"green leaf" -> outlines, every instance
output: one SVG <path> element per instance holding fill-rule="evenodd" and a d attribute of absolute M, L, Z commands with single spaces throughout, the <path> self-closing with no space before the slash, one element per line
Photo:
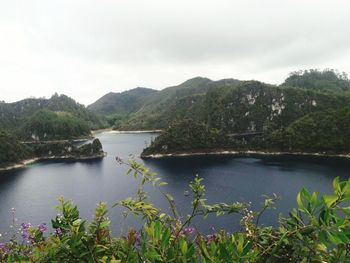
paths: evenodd
<path fill-rule="evenodd" d="M 171 236 L 171 231 L 168 227 L 168 229 L 165 229 L 167 230 L 163 233 L 161 243 L 161 244 L 164 249 L 168 244 Z"/>
<path fill-rule="evenodd" d="M 330 208 L 338 199 L 338 197 L 334 195 L 324 195 L 323 198 L 323 200 L 327 208 Z"/>
<path fill-rule="evenodd" d="M 297 195 L 297 201 L 298 209 L 301 211 L 305 211 L 305 209 L 302 199 L 302 195 L 301 197 L 302 193 L 300 191 Z"/>
<path fill-rule="evenodd" d="M 183 255 L 186 255 L 188 248 L 188 246 L 186 240 L 182 239 L 180 241 L 180 248 Z"/>
<path fill-rule="evenodd" d="M 146 257 L 151 261 L 161 260 L 161 256 L 153 249 L 148 251 L 145 254 Z"/>
<path fill-rule="evenodd" d="M 339 195 L 340 195 L 342 191 L 341 192 L 341 188 L 339 182 L 339 177 L 336 177 L 333 181 L 333 188 L 336 194 Z"/>

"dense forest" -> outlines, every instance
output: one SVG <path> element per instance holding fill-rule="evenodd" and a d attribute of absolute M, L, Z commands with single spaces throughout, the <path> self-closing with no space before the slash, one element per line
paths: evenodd
<path fill-rule="evenodd" d="M 46 140 L 75 139 L 83 137 L 86 137 L 90 135 L 90 129 L 87 123 L 81 119 L 67 112 L 55 112 L 47 110 L 40 110 L 28 118 L 25 122 L 23 126 L 20 130 L 20 138 L 27 141 L 30 140 Z"/>
<path fill-rule="evenodd" d="M 190 118 L 206 123 L 210 126 L 232 132 L 238 132 L 246 130 L 276 129 L 278 127 L 284 126 L 309 113 L 343 106 L 349 103 L 350 91 L 350 84 L 346 74 L 327 69 L 322 71 L 316 70 L 309 70 L 293 72 L 281 85 L 271 85 L 256 81 L 242 81 L 235 79 L 226 79 L 215 81 L 206 78 L 198 77 L 188 80 L 181 84 L 158 91 L 137 88 L 123 93 L 109 93 L 88 107 L 91 111 L 104 114 L 114 128 L 120 130 L 137 130 L 166 129 L 176 118 Z"/>
<path fill-rule="evenodd" d="M 144 96 L 142 100 L 138 98 L 145 91 L 138 88 L 121 94 L 133 94 L 133 97 L 129 96 L 118 96 L 119 100 L 114 100 L 118 104 L 113 107 L 120 109 L 114 112 L 109 112 L 106 116 L 112 126 L 118 130 L 139 130 L 162 129 L 166 128 L 178 115 L 186 113 L 189 116 L 202 111 L 197 109 L 202 106 L 202 97 L 208 90 L 223 86 L 234 86 L 241 82 L 235 79 L 225 79 L 217 81 L 213 81 L 207 78 L 196 77 L 178 85 L 166 88 L 160 91 L 153 91 Z M 113 100 L 114 94 L 107 94 L 87 108 L 99 114 L 99 108 L 103 108 L 105 101 L 109 101 Z M 129 107 L 124 106 L 127 98 L 129 104 L 138 106 L 131 111 Z M 133 98 L 134 102 L 129 100 Z"/>
<path fill-rule="evenodd" d="M 0 167 L 4 167 L 14 163 L 17 163 L 23 160 L 30 158 L 32 154 L 31 150 L 25 145 L 19 142 L 17 138 L 16 137 L 4 132 L 0 131 Z"/>
<path fill-rule="evenodd" d="M 274 144 L 282 150 L 292 151 L 313 152 L 319 152 L 350 153 L 350 108 L 344 108 L 342 109 L 311 113 L 301 118 L 290 124 L 287 128 L 272 134 L 270 140 L 270 144 Z"/>
<path fill-rule="evenodd" d="M 11 103 L 0 102 L 0 126 L 2 130 L 6 130 L 12 132 L 19 132 L 22 127 L 23 123 L 40 110 L 48 110 L 53 112 L 57 112 L 62 114 L 65 113 L 69 114 L 86 123 L 90 129 L 96 129 L 106 127 L 107 125 L 105 118 L 86 109 L 86 107 L 76 102 L 67 96 L 55 94 L 50 99 L 38 98 L 31 98 Z"/>
<path fill-rule="evenodd" d="M 101 158 L 105 156 L 100 141 L 96 139 L 79 147 L 69 141 L 40 142 L 40 141 L 21 143 L 16 137 L 4 132 L 0 132 L 0 169 L 13 166 L 17 164 L 21 165 L 22 161 L 34 158 L 37 159 L 68 159 L 77 160 Z"/>
<path fill-rule="evenodd" d="M 108 126 L 106 119 L 90 111 L 84 106 L 76 102 L 72 99 L 64 95 L 55 94 L 49 99 L 39 98 L 37 99 L 31 98 L 12 103 L 0 102 L 0 167 L 5 167 L 20 162 L 24 159 L 59 156 L 80 156 L 82 153 L 67 140 L 80 139 L 86 139 L 90 138 L 91 129 L 103 128 Z M 29 144 L 30 141 L 38 142 L 38 144 Z M 41 145 L 39 142 L 46 142 Z M 96 155 L 96 152 L 89 155 Z"/>
<path fill-rule="evenodd" d="M 242 81 L 233 85 L 228 85 L 209 89 L 206 93 L 184 97 L 176 101 L 176 108 L 168 107 L 174 119 L 165 119 L 170 123 L 162 134 L 144 151 L 143 157 L 153 153 L 168 153 L 225 150 L 245 151 L 249 150 L 295 152 L 307 152 L 311 153 L 322 152 L 332 154 L 350 152 L 349 137 L 350 128 L 349 124 L 350 86 L 346 74 L 340 74 L 332 70 L 319 71 L 314 70 L 292 73 L 281 86 L 271 85 L 256 81 Z M 202 143 L 197 142 L 196 137 L 203 138 Z M 184 106 L 189 99 L 191 106 Z M 194 129 L 186 129 L 186 124 Z"/>
<path fill-rule="evenodd" d="M 336 93 L 337 92 L 350 92 L 350 83 L 347 74 L 344 72 L 340 73 L 336 71 L 327 69 L 322 71 L 312 69 L 310 70 L 303 70 L 292 72 L 282 85 L 288 87 L 297 87 L 304 88 L 326 92 Z"/>

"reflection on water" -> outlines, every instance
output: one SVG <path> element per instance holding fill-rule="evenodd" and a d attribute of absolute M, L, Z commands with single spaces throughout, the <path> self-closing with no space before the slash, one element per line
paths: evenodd
<path fill-rule="evenodd" d="M 275 224 L 278 213 L 286 214 L 295 204 L 296 193 L 304 186 L 311 190 L 325 193 L 331 191 L 331 183 L 334 177 L 340 176 L 342 180 L 350 177 L 349 160 L 336 158 L 293 156 L 209 156 L 177 157 L 149 160 L 144 163 L 170 184 L 163 189 L 174 195 L 180 211 L 183 215 L 190 210 L 190 196 L 185 196 L 183 191 L 188 190 L 188 185 L 197 173 L 204 178 L 204 182 L 207 188 L 207 199 L 211 202 L 218 202 L 251 201 L 254 209 L 258 209 L 261 202 L 263 194 L 278 194 L 281 198 L 274 210 L 269 211 L 262 219 L 263 224 Z M 152 134 L 119 134 L 103 133 L 98 135 L 108 156 L 102 160 L 95 161 L 74 162 L 68 161 L 63 162 L 49 161 L 37 163 L 26 169 L 0 173 L 0 233 L 8 229 L 11 220 L 9 211 L 11 207 L 15 207 L 20 222 L 29 221 L 35 224 L 50 222 L 50 218 L 54 217 L 56 212 L 52 207 L 57 204 L 57 197 L 63 195 L 67 199 L 71 199 L 79 206 L 82 217 L 92 218 L 94 208 L 99 201 L 107 201 L 110 206 L 119 200 L 133 194 L 137 186 L 137 182 L 132 177 L 126 176 L 127 167 L 119 166 L 115 160 L 115 155 L 127 160 L 131 154 L 138 156 L 147 142 L 156 135 Z M 197 220 L 194 225 L 203 231 L 207 231 L 212 226 L 234 229 L 239 227 L 239 217 L 234 215 L 220 219 L 211 216 L 206 220 Z M 133 218 L 123 219 L 119 208 L 112 208 L 110 212 L 113 231 L 118 232 L 124 221 L 124 227 L 129 225 L 134 226 L 139 225 L 139 221 Z M 168 205 L 158 190 L 147 188 L 153 202 L 167 211 Z"/>

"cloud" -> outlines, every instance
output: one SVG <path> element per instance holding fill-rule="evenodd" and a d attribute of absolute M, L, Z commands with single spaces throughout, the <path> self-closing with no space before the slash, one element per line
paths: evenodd
<path fill-rule="evenodd" d="M 348 1 L 255 0 L 245 1 L 219 0 L 194 0 L 190 1 L 150 0 L 146 1 L 134 0 L 123 1 L 119 0 L 87 0 L 19 1 L 3 1 L 0 5 L 0 33 L 2 37 L 0 44 L 0 100 L 12 101 L 31 96 L 49 96 L 55 92 L 64 93 L 87 105 L 109 91 L 120 91 L 139 86 L 146 86 L 159 89 L 179 83 L 189 78 L 199 75 L 215 79 L 231 77 L 243 79 L 259 79 L 267 82 L 280 83 L 290 71 L 305 68 L 319 68 L 332 67 L 350 73 L 350 35 L 346 33 L 350 21 Z"/>

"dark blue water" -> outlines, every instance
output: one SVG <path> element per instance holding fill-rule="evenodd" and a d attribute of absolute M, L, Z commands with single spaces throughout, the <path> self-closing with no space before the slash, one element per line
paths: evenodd
<path fill-rule="evenodd" d="M 269 211 L 263 216 L 262 221 L 265 225 L 274 225 L 279 213 L 287 214 L 289 210 L 295 206 L 295 198 L 297 193 L 303 186 L 313 191 L 328 194 L 331 190 L 331 183 L 334 177 L 338 176 L 342 179 L 350 178 L 350 160 L 334 158 L 285 157 L 248 157 L 226 156 L 197 156 L 148 160 L 144 161 L 148 167 L 170 184 L 163 189 L 175 197 L 179 209 L 185 215 L 189 208 L 190 198 L 184 195 L 184 191 L 188 189 L 188 185 L 197 173 L 204 178 L 204 183 L 207 188 L 207 196 L 208 202 L 228 202 L 241 201 L 252 202 L 254 209 L 258 209 L 264 194 L 270 195 L 275 193 L 281 197 L 274 210 Z M 14 206 L 19 223 L 26 222 L 37 224 L 50 221 L 57 213 L 53 208 L 57 203 L 57 199 L 61 194 L 67 199 L 73 200 L 79 207 L 83 218 L 91 219 L 96 205 L 100 201 L 107 201 L 110 207 L 117 201 L 132 195 L 137 187 L 137 180 L 126 175 L 127 167 L 118 165 L 115 160 L 115 155 L 127 160 L 130 154 L 139 155 L 146 144 L 155 134 L 118 134 L 105 133 L 98 135 L 108 156 L 101 161 L 77 162 L 43 162 L 34 164 L 30 168 L 0 173 L 0 234 L 8 230 L 11 223 L 10 209 Z M 222 218 L 210 217 L 205 220 L 196 220 L 195 225 L 201 230 L 207 232 L 213 225 L 217 228 L 224 227 L 231 230 L 239 228 L 239 217 L 234 215 Z M 109 216 L 112 222 L 113 233 L 119 233 L 120 229 L 139 225 L 139 220 L 132 218 L 123 219 L 120 209 L 111 208 Z M 153 202 L 166 210 L 168 206 L 158 189 L 147 188 Z"/>

